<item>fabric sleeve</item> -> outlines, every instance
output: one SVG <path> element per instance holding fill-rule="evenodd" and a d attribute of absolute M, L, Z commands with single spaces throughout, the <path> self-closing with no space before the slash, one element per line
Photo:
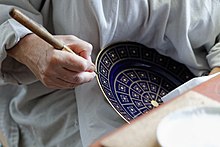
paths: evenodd
<path fill-rule="evenodd" d="M 207 60 L 211 69 L 213 69 L 215 67 L 220 67 L 220 35 L 219 35 L 216 40 L 216 44 L 212 47 L 208 53 L 207 58 Z"/>
<path fill-rule="evenodd" d="M 31 32 L 9 16 L 9 14 L 10 10 L 14 7 L 18 9 L 34 20 L 41 24 L 42 24 L 42 17 L 40 13 L 28 2 L 30 1 L 16 1 L 9 0 L 1 2 L 0 3 L 0 33 L 1 31 L 0 38 L 0 85 L 9 83 L 14 84 L 27 84 L 36 81 L 35 77 L 29 69 L 24 65 L 8 56 L 7 57 L 7 52 L 6 50 L 10 49 L 19 42 L 20 39 Z"/>

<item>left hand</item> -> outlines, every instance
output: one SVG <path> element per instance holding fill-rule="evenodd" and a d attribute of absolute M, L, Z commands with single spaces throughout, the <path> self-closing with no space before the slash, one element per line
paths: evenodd
<path fill-rule="evenodd" d="M 220 67 L 214 67 L 209 74 L 210 75 L 214 74 L 218 72 L 220 72 Z"/>

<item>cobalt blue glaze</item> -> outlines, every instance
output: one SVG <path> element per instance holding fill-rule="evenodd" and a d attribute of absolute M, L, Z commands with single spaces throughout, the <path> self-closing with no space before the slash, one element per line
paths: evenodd
<path fill-rule="evenodd" d="M 99 85 L 107 100 L 120 116 L 128 122 L 149 111 L 163 103 L 164 102 L 160 99 L 172 90 L 194 77 L 194 76 L 188 69 L 185 65 L 179 63 L 168 57 L 161 55 L 153 49 L 145 47 L 145 46 L 138 43 L 132 42 L 123 42 L 121 43 L 114 44 L 102 50 L 99 55 L 96 62 L 97 68 Z"/>

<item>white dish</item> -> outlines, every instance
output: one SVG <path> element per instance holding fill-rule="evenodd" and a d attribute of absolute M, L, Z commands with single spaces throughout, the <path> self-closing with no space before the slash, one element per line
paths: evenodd
<path fill-rule="evenodd" d="M 220 138 L 219 140 L 220 132 L 220 107 L 199 107 L 195 108 L 187 108 L 179 110 L 178 110 L 167 115 L 166 117 L 162 119 L 158 126 L 157 131 L 157 137 L 159 144 L 163 147 L 219 147 L 220 145 Z"/>

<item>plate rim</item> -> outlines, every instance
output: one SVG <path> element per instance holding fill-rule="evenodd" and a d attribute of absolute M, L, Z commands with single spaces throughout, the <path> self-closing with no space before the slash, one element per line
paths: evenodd
<path fill-rule="evenodd" d="M 96 71 L 97 73 L 98 71 L 97 72 L 98 67 L 97 69 L 98 65 L 98 61 L 100 61 L 100 57 L 105 51 L 103 50 L 119 45 L 136 45 L 141 46 L 145 48 L 147 47 L 148 48 L 150 47 L 145 46 L 145 45 L 138 42 L 130 41 L 119 41 L 121 42 L 116 42 L 109 45 L 101 49 L 98 54 L 95 61 Z M 105 94 L 104 89 L 103 89 L 99 79 L 99 75 L 98 74 L 99 74 L 98 72 L 96 77 L 96 78 L 101 91 L 105 98 L 108 102 L 110 105 L 119 116 L 126 122 L 130 124 L 130 121 L 135 120 L 132 118 L 131 120 L 127 120 L 120 112 L 121 111 L 118 111 L 109 99 L 107 95 Z M 156 52 L 159 54 L 157 51 Z M 151 47 L 150 49 L 152 49 Z"/>
<path fill-rule="evenodd" d="M 102 93 L 103 94 L 105 98 L 113 109 L 123 120 L 129 124 L 131 123 L 116 109 L 111 102 L 105 93 L 99 80 L 99 76 L 96 76 L 97 81 Z M 121 41 L 123 42 L 118 42 L 110 44 L 110 45 L 105 47 L 102 49 L 101 49 L 96 58 L 95 64 L 96 68 L 97 71 L 98 62 L 101 55 L 103 54 L 104 50 L 104 49 L 109 48 L 118 44 L 123 44 L 121 43 L 125 44 L 127 43 L 132 44 L 143 45 L 141 44 L 136 42 L 128 41 Z"/>

